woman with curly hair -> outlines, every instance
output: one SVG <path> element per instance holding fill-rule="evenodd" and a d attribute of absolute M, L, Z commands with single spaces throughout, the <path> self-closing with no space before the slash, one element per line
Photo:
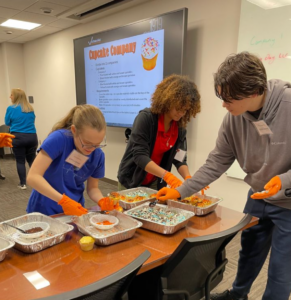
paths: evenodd
<path fill-rule="evenodd" d="M 119 190 L 143 186 L 158 190 L 168 184 L 172 187 L 177 187 L 183 183 L 170 172 L 173 163 L 183 179 L 191 178 L 187 164 L 186 124 L 200 112 L 200 95 L 194 82 L 189 79 L 188 77 L 174 74 L 166 78 L 158 84 L 156 89 L 152 96 L 151 102 L 151 107 L 141 110 L 135 119 L 132 130 L 125 153 L 120 164 L 118 172 Z"/>

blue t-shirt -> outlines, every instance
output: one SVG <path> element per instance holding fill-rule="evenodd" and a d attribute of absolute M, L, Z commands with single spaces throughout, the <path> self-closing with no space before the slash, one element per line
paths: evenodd
<path fill-rule="evenodd" d="M 53 161 L 45 173 L 44 176 L 48 183 L 61 194 L 65 193 L 69 197 L 84 206 L 84 199 L 83 194 L 85 187 L 84 183 L 89 177 L 98 178 L 103 178 L 105 171 L 104 165 L 105 159 L 103 151 L 98 148 L 89 155 L 89 158 L 83 166 L 79 169 L 65 161 L 72 151 L 76 149 L 73 138 L 72 133 L 67 130 L 62 129 L 53 132 L 46 138 L 38 151 L 42 149 L 48 154 Z M 62 207 L 56 202 L 46 197 L 33 189 L 32 193 L 29 199 L 27 210 L 28 213 L 35 212 L 39 212 L 48 215 L 63 213 Z"/>
<path fill-rule="evenodd" d="M 21 105 L 12 105 L 7 108 L 5 118 L 5 125 L 10 126 L 10 131 L 11 133 L 15 132 L 24 133 L 36 133 L 35 122 L 35 115 L 33 111 L 29 112 L 22 112 L 22 110 Z"/>

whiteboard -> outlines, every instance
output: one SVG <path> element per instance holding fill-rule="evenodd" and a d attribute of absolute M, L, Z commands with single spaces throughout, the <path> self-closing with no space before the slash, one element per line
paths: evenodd
<path fill-rule="evenodd" d="M 248 51 L 259 56 L 263 63 L 266 69 L 268 79 L 280 79 L 288 81 L 291 81 L 291 5 L 281 7 L 272 9 L 264 9 L 246 0 L 242 0 L 238 42 L 237 52 Z"/>
<path fill-rule="evenodd" d="M 242 0 L 241 5 L 241 9 L 239 31 L 237 52 L 246 51 L 255 54 L 260 58 L 264 65 L 266 70 L 268 79 L 280 79 L 291 82 L 291 5 L 281 7 L 272 9 L 264 9 L 246 0 Z M 246 175 L 236 161 L 226 173 L 227 176 L 236 178 L 243 179 Z"/>

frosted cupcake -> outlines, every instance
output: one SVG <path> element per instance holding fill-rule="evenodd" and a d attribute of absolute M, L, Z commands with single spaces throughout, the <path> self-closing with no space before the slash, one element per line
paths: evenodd
<path fill-rule="evenodd" d="M 148 38 L 144 40 L 141 49 L 141 54 L 143 62 L 143 65 L 144 69 L 149 71 L 155 68 L 158 55 L 158 49 L 159 45 L 158 41 L 150 37 L 148 37 Z"/>

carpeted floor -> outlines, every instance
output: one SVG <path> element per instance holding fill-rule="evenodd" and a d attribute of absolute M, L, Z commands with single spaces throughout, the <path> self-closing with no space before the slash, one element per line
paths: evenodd
<path fill-rule="evenodd" d="M 6 178 L 5 180 L 0 180 L 0 201 L 1 205 L 0 218 L 0 222 L 7 220 L 26 214 L 26 208 L 30 193 L 31 193 L 31 189 L 28 185 L 26 190 L 21 190 L 16 186 L 19 182 L 18 176 L 16 170 L 16 164 L 14 158 L 5 155 L 4 159 L 0 158 L 0 167 L 2 174 L 4 174 Z M 230 288 L 235 277 L 240 246 L 240 235 L 239 233 L 227 247 L 227 252 L 226 254 L 229 261 L 226 268 L 223 281 L 213 292 L 219 292 L 224 290 Z M 249 300 L 257 300 L 261 299 L 266 285 L 268 261 L 267 261 L 257 279 L 254 283 L 249 296 Z M 117 190 L 117 184 L 111 184 L 104 181 L 100 180 L 100 188 L 104 196 L 110 192 Z M 84 193 L 87 208 L 95 205 L 95 203 L 89 199 L 86 193 Z M 289 300 L 291 300 L 290 296 Z"/>

